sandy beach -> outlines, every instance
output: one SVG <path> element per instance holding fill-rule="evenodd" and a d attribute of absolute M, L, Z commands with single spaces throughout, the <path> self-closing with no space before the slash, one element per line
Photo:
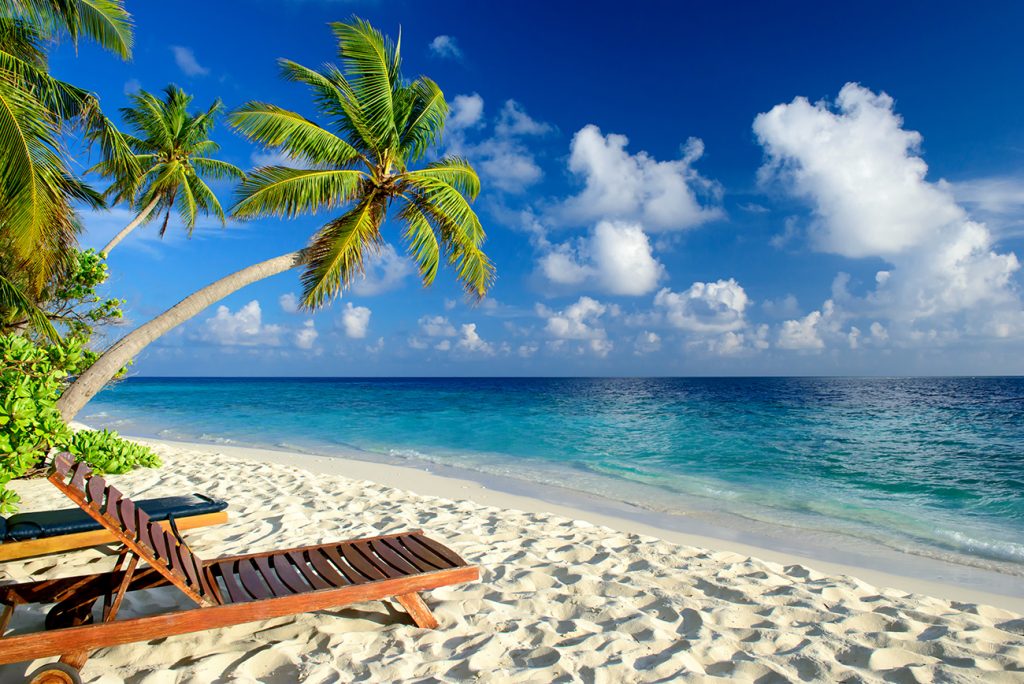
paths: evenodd
<path fill-rule="evenodd" d="M 1024 681 L 1024 600 L 792 557 L 709 538 L 699 538 L 485 488 L 478 484 L 397 466 L 254 449 L 140 440 L 152 444 L 164 459 L 165 467 L 114 477 L 118 487 L 138 498 L 196 491 L 230 500 L 231 523 L 186 533 L 194 549 L 204 557 L 422 528 L 483 569 L 480 583 L 433 590 L 425 597 L 442 624 L 436 631 L 418 630 L 398 607 L 381 602 L 98 651 L 82 671 L 85 681 L 96 683 L 430 681 L 544 682 L 737 681 Z M 108 551 L 89 550 L 4 565 L 2 581 L 67 575 L 105 568 L 114 560 Z M 67 506 L 48 482 L 38 480 L 15 483 L 27 510 Z M 171 590 L 159 590 L 128 597 L 125 615 L 182 604 Z M 14 681 L 27 667 L 0 666 L 0 681 Z M 13 627 L 39 624 L 43 613 L 23 612 Z"/>

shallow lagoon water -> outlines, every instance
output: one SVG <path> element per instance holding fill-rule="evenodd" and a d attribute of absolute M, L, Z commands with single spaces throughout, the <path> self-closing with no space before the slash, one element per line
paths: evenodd
<path fill-rule="evenodd" d="M 741 530 L 774 530 L 773 535 L 799 534 L 826 543 L 887 549 L 1024 576 L 1024 378 L 395 379 L 228 379 L 132 378 L 98 395 L 79 417 L 88 424 L 134 435 L 293 449 L 315 453 L 360 453 L 366 458 L 417 464 L 435 464 L 548 485 L 634 506 L 658 514 L 683 516 Z"/>

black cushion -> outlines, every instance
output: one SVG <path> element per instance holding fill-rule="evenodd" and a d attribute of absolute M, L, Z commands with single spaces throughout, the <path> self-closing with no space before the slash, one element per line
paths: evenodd
<path fill-rule="evenodd" d="M 6 520 L 6 534 L 2 539 L 6 542 L 12 542 L 99 530 L 103 527 L 80 508 L 45 511 L 16 514 Z M 171 513 L 176 518 L 219 512 L 227 508 L 226 502 L 198 494 L 168 497 L 139 501 L 135 504 L 148 514 L 152 520 L 159 521 L 167 519 Z"/>

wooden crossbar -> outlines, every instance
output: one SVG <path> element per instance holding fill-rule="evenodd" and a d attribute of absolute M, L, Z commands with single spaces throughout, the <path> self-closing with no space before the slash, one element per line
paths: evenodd
<path fill-rule="evenodd" d="M 193 608 L 159 615 L 121 620 L 114 622 L 73 627 L 33 634 L 8 636 L 0 640 L 0 664 L 11 663 L 156 639 L 296 614 L 346 606 L 351 604 L 402 596 L 453 584 L 479 579 L 479 569 L 472 565 L 392 580 L 387 580 L 252 602 L 221 605 L 207 608 Z"/>

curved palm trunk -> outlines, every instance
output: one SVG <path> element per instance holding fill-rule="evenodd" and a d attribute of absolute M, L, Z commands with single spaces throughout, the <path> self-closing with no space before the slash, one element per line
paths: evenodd
<path fill-rule="evenodd" d="M 65 421 L 71 421 L 86 403 L 110 381 L 127 362 L 150 343 L 177 326 L 198 314 L 209 306 L 249 284 L 302 265 L 306 258 L 306 250 L 298 250 L 249 266 L 225 277 L 197 291 L 155 318 L 131 332 L 112 345 L 97 361 L 77 378 L 64 392 L 56 404 Z"/>
<path fill-rule="evenodd" d="M 135 218 L 116 235 L 115 235 L 101 251 L 108 256 L 114 247 L 118 245 L 121 241 L 145 220 L 158 204 L 160 197 L 158 196 L 151 201 L 149 205 L 142 210 Z"/>

